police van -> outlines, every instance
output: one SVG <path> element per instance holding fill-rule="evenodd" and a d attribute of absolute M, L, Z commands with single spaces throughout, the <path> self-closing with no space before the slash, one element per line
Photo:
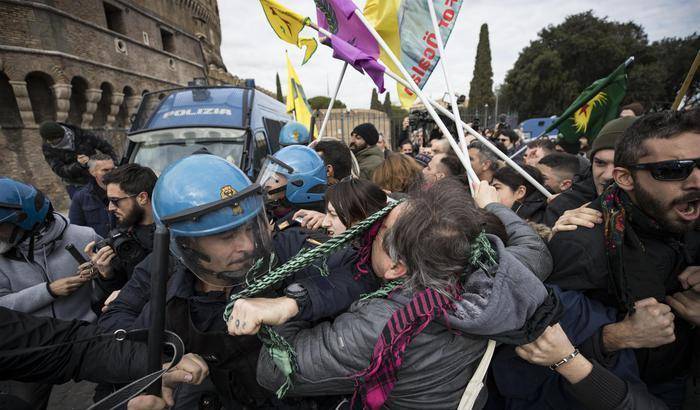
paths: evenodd
<path fill-rule="evenodd" d="M 524 141 L 529 141 L 530 139 L 538 137 L 542 133 L 557 119 L 556 115 L 551 117 L 535 118 L 528 119 L 520 123 L 519 127 L 521 128 L 523 135 Z M 549 138 L 555 138 L 558 133 L 558 129 L 553 129 L 547 134 Z"/>
<path fill-rule="evenodd" d="M 137 163 L 152 168 L 158 175 L 172 162 L 205 148 L 208 152 L 226 159 L 240 168 L 253 179 L 259 171 L 266 156 L 279 150 L 279 133 L 282 127 L 292 119 L 286 112 L 285 105 L 255 88 L 253 80 L 248 80 L 245 87 L 223 86 L 203 86 L 172 89 L 145 94 L 130 129 L 123 163 Z"/>

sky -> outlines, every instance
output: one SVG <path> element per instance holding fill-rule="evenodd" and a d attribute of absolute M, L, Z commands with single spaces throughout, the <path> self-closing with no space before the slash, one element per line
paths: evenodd
<path fill-rule="evenodd" d="M 537 38 L 537 34 L 544 26 L 561 24 L 566 16 L 590 10 L 597 16 L 620 22 L 632 21 L 642 26 L 647 34 L 650 42 L 666 37 L 684 37 L 700 30 L 700 0 L 593 0 L 583 1 L 541 0 L 535 1 L 501 0 L 497 1 L 473 0 L 464 3 L 445 51 L 450 84 L 455 93 L 468 95 L 468 87 L 472 76 L 480 26 L 484 23 L 488 23 L 495 87 L 502 83 L 508 70 L 513 66 L 521 50 Z M 332 58 L 332 49 L 322 45 L 308 63 L 302 66 L 303 51 L 279 39 L 269 25 L 257 0 L 220 0 L 219 4 L 222 33 L 221 52 L 228 71 L 242 78 L 254 78 L 257 85 L 275 91 L 275 74 L 279 73 L 285 95 L 287 77 L 284 53 L 286 49 L 308 97 L 333 93 L 343 63 Z M 351 108 L 369 108 L 371 92 L 374 85 L 369 78 L 349 67 L 337 97 Z M 435 70 L 423 89 L 431 99 L 442 99 L 446 89 L 441 70 Z M 316 20 L 313 0 L 277 0 L 282 4 L 297 12 Z M 398 104 L 393 80 L 387 78 L 385 82 L 394 104 Z M 315 36 L 316 32 L 307 27 L 302 35 Z M 363 8 L 366 0 L 354 0 L 358 7 Z"/>

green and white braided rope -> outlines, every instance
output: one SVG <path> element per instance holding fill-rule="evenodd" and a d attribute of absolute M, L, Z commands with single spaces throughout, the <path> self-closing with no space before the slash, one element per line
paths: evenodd
<path fill-rule="evenodd" d="M 302 250 L 285 264 L 273 270 L 263 277 L 251 283 L 243 290 L 231 295 L 224 313 L 224 320 L 228 321 L 236 300 L 254 296 L 279 283 L 297 271 L 311 264 L 317 259 L 328 255 L 347 245 L 354 239 L 363 233 L 403 201 L 396 201 L 390 203 L 385 207 L 354 226 L 339 236 L 335 237 L 315 248 Z M 285 377 L 285 382 L 276 393 L 277 397 L 281 399 L 292 386 L 292 378 L 297 369 L 296 354 L 292 346 L 269 326 L 263 325 L 258 334 L 268 353 Z M 322 275 L 327 273 L 327 267 L 324 260 L 323 265 L 319 269 Z M 260 269 L 260 263 L 256 263 L 255 269 Z"/>
<path fill-rule="evenodd" d="M 306 267 L 319 258 L 327 256 L 349 244 L 353 240 L 370 228 L 374 223 L 388 214 L 389 212 L 403 201 L 396 201 L 388 205 L 352 227 L 339 236 L 334 237 L 317 247 L 310 249 L 303 249 L 291 259 L 279 267 L 273 270 L 268 274 L 249 284 L 246 288 L 241 291 L 231 295 L 224 313 L 224 320 L 228 321 L 230 315 L 236 300 L 244 298 L 252 297 L 279 283 L 296 272 Z"/>

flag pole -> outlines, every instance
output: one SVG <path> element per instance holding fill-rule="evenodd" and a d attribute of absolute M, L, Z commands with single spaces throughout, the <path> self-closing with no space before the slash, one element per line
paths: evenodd
<path fill-rule="evenodd" d="M 438 47 L 438 50 L 440 57 L 439 63 L 442 69 L 447 91 L 449 95 L 453 115 L 461 121 L 458 105 L 450 84 L 447 68 L 446 54 L 444 50 L 444 44 L 438 24 L 434 7 L 433 0 L 426 0 L 429 9 Z M 457 126 L 457 130 L 460 146 L 463 151 L 468 154 L 468 150 L 463 127 Z"/>
<path fill-rule="evenodd" d="M 407 82 L 407 84 L 422 102 L 440 130 L 447 139 L 453 150 L 467 171 L 468 175 L 468 179 L 474 183 L 478 183 L 479 180 L 472 168 L 471 168 L 469 159 L 461 149 L 449 131 L 444 123 L 420 88 L 412 80 Z M 354 13 L 365 26 L 385 52 L 399 69 L 405 78 L 411 78 L 405 67 L 382 38 L 364 16 L 359 9 L 355 9 Z M 386 69 L 385 73 L 390 72 Z"/>
<path fill-rule="evenodd" d="M 345 62 L 342 69 L 335 88 L 334 94 L 330 100 L 329 105 L 324 117 L 321 127 L 319 131 L 318 139 L 322 138 L 326 128 L 332 109 L 337 97 L 342 81 L 343 81 L 348 64 L 349 63 Z"/>
<path fill-rule="evenodd" d="M 606 79 L 607 80 L 600 83 L 591 93 L 591 97 L 587 100 L 581 102 L 575 106 L 571 106 L 541 133 L 541 134 L 531 141 L 538 140 L 552 130 L 558 127 L 562 122 L 570 117 L 575 112 L 592 99 L 604 88 L 617 77 L 615 73 L 623 69 L 625 69 L 634 62 L 635 58 L 634 56 L 630 56 L 626 61 L 615 69 Z M 509 157 L 513 158 L 522 153 L 527 148 L 526 144 Z"/>
<path fill-rule="evenodd" d="M 521 167 L 488 140 L 462 120 L 456 117 L 448 110 L 435 101 L 430 101 L 430 104 L 443 114 L 461 125 L 467 132 L 481 142 L 498 156 L 502 160 L 518 172 L 529 182 L 544 195 L 549 199 L 553 196 L 545 187 L 536 180 Z M 393 79 L 404 86 L 410 88 L 409 82 L 390 71 L 386 71 L 386 74 Z"/>
<path fill-rule="evenodd" d="M 686 94 L 691 84 L 697 70 L 700 65 L 700 50 L 699 50 L 693 62 L 689 71 L 686 76 L 682 85 L 675 99 L 671 108 L 673 111 L 678 109 L 683 98 Z"/>

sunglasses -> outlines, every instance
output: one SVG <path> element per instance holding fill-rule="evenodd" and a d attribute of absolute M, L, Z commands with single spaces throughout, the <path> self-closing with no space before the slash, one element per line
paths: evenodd
<path fill-rule="evenodd" d="M 649 170 L 653 178 L 660 181 L 682 181 L 688 178 L 692 173 L 694 169 L 700 167 L 700 158 L 695 159 L 673 160 L 651 163 L 647 163 L 632 165 L 629 166 L 630 169 L 641 170 Z"/>
<path fill-rule="evenodd" d="M 138 196 L 138 194 L 133 194 L 135 195 L 130 195 L 123 197 L 108 197 L 108 202 L 112 204 L 116 207 L 119 207 L 119 203 L 125 199 L 126 199 Z"/>

